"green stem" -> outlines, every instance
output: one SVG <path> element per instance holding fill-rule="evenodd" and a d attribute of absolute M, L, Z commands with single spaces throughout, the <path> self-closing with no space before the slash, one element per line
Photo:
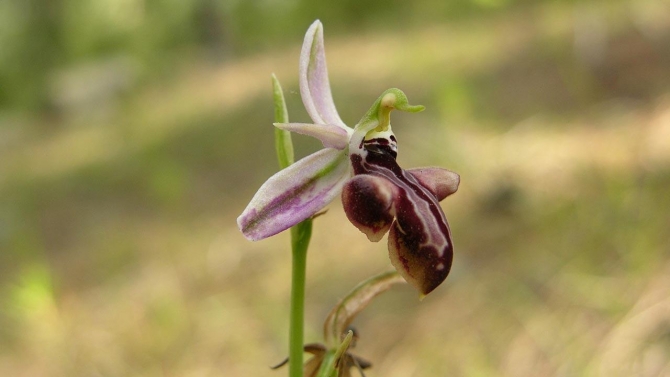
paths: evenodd
<path fill-rule="evenodd" d="M 292 280 L 289 341 L 289 377 L 303 377 L 304 312 L 306 264 L 307 251 L 311 237 L 312 229 L 312 220 L 308 219 L 297 225 L 291 228 L 292 260 Z"/>
<path fill-rule="evenodd" d="M 289 377 L 303 377 L 304 310 L 306 263 L 307 252 L 312 232 L 312 220 L 308 219 L 296 225 L 291 228 L 292 264 L 292 280 L 290 318 L 289 341 Z M 294 163 L 294 152 L 290 132 L 275 128 L 275 143 L 278 160 L 281 170 Z M 273 73 L 272 77 L 273 89 L 273 98 L 276 123 L 289 123 L 288 114 L 282 89 L 278 79 Z"/>

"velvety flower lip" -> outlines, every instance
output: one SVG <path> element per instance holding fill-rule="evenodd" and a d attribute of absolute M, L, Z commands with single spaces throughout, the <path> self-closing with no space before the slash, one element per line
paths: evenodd
<path fill-rule="evenodd" d="M 314 123 L 275 123 L 278 128 L 311 136 L 320 140 L 325 148 L 278 172 L 262 185 L 238 219 L 238 226 L 249 240 L 259 240 L 281 232 L 314 215 L 341 193 L 345 211 L 350 221 L 372 241 L 378 241 L 389 232 L 388 247 L 391 262 L 404 278 L 424 295 L 432 291 L 446 278 L 452 265 L 453 249 L 449 224 L 438 202 L 457 191 L 460 179 L 457 173 L 437 167 L 404 170 L 397 163 L 397 141 L 391 129 L 390 114 L 393 109 L 410 112 L 423 111 L 423 106 L 410 106 L 404 93 L 398 89 L 389 89 L 383 93 L 353 129 L 347 126 L 341 119 L 334 104 L 327 72 L 322 23 L 317 20 L 308 28 L 301 52 L 299 67 L 300 92 L 306 110 Z"/>

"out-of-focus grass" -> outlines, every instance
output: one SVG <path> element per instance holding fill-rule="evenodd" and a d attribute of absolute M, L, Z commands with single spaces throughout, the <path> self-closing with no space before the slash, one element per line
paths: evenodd
<path fill-rule="evenodd" d="M 393 114 L 402 166 L 438 165 L 452 168 L 463 176 L 460 191 L 443 203 L 457 244 L 454 270 L 445 284 L 420 303 L 410 287 L 392 290 L 367 309 L 355 323 L 362 336 L 355 351 L 375 364 L 368 376 L 581 375 L 657 376 L 670 374 L 670 194 L 670 43 L 670 19 L 653 14 L 654 28 L 641 21 L 648 3 L 619 1 L 574 5 L 548 3 L 496 16 L 390 33 L 329 38 L 326 24 L 326 43 L 335 99 L 344 119 L 352 125 L 383 90 L 394 85 L 405 90 L 412 102 L 428 105 L 423 114 Z M 75 116 L 61 120 L 57 129 L 44 133 L 38 123 L 16 130 L 0 157 L 0 306 L 0 375 L 97 376 L 243 376 L 282 375 L 266 368 L 286 356 L 290 260 L 286 234 L 254 244 L 242 239 L 234 220 L 258 186 L 275 170 L 271 125 L 272 114 L 269 73 L 275 71 L 286 87 L 292 121 L 306 121 L 296 86 L 298 40 L 294 49 L 265 53 L 218 67 L 191 65 L 170 82 L 134 95 L 109 116 Z M 338 298 L 367 276 L 389 268 L 384 242 L 371 245 L 346 219 L 337 202 L 316 223 L 308 270 L 307 341 L 320 341 L 321 321 Z M 297 136 L 301 156 L 320 146 Z"/>

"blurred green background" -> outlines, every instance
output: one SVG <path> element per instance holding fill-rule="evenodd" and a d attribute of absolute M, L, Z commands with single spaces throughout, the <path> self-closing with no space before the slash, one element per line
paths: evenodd
<path fill-rule="evenodd" d="M 374 363 L 367 376 L 670 376 L 670 0 L 452 0 L 315 2 L 306 0 L 0 0 L 0 376 L 282 376 L 287 372 L 268 369 L 286 356 L 290 257 L 286 233 L 254 244 L 243 239 L 234 221 L 258 187 L 277 169 L 273 144 L 270 74 L 275 72 L 284 86 L 292 121 L 308 121 L 297 88 L 298 55 L 305 29 L 318 17 L 324 23 L 327 54 L 335 101 L 344 121 L 353 126 L 383 90 L 392 87 L 403 88 L 412 103 L 428 106 L 421 114 L 393 114 L 402 167 L 439 165 L 461 173 L 460 192 L 443 202 L 457 246 L 452 275 L 421 303 L 410 287 L 396 287 L 373 303 L 354 323 L 362 335 L 355 352 Z M 373 245 L 345 219 L 338 199 L 316 223 L 308 264 L 307 342 L 321 341 L 321 324 L 332 305 L 359 281 L 389 268 L 385 241 Z M 299 157 L 321 148 L 317 142 L 298 136 L 294 138 Z"/>

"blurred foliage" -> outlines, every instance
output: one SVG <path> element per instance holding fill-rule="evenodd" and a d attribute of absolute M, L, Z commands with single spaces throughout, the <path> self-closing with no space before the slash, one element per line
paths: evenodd
<path fill-rule="evenodd" d="M 0 0 L 0 376 L 244 376 L 271 375 L 267 366 L 286 357 L 289 276 L 288 239 L 284 234 L 255 244 L 242 239 L 234 221 L 258 186 L 276 170 L 273 148 L 270 72 L 276 72 L 284 87 L 292 121 L 307 121 L 297 88 L 298 49 L 307 26 L 317 17 L 324 21 L 330 73 L 336 103 L 344 121 L 355 122 L 385 88 L 402 87 L 412 102 L 428 106 L 421 114 L 393 114 L 402 166 L 443 165 L 462 174 L 461 190 L 443 203 L 456 241 L 455 265 L 445 284 L 419 304 L 411 289 L 391 290 L 362 313 L 355 324 L 362 335 L 356 353 L 374 362 L 368 376 L 410 376 L 667 375 L 670 370 L 670 237 L 668 232 L 670 195 L 670 3 L 666 0 L 539 1 L 521 0 L 396 1 L 214 0 Z M 307 341 L 321 341 L 321 321 L 342 294 L 370 275 L 389 268 L 384 242 L 371 244 L 347 220 L 336 202 L 316 221 L 308 271 Z M 296 136 L 296 156 L 302 156 L 320 147 L 318 142 Z"/>
<path fill-rule="evenodd" d="M 121 56 L 142 67 L 142 76 L 163 78 L 170 77 L 176 56 L 193 53 L 194 48 L 203 49 L 216 58 L 231 58 L 276 46 L 285 46 L 299 40 L 304 32 L 304 25 L 311 23 L 317 14 L 328 27 L 330 36 L 367 30 L 391 30 L 471 17 L 480 17 L 543 1 L 539 0 L 468 0 L 446 1 L 427 0 L 415 2 L 387 0 L 320 2 L 305 0 L 187 0 L 55 0 L 51 1 L 31 0 L 22 1 L 2 0 L 0 6 L 0 108 L 7 107 L 30 111 L 47 110 L 53 105 L 53 90 L 58 72 L 72 66 Z M 570 4 L 568 0 L 553 0 Z"/>

